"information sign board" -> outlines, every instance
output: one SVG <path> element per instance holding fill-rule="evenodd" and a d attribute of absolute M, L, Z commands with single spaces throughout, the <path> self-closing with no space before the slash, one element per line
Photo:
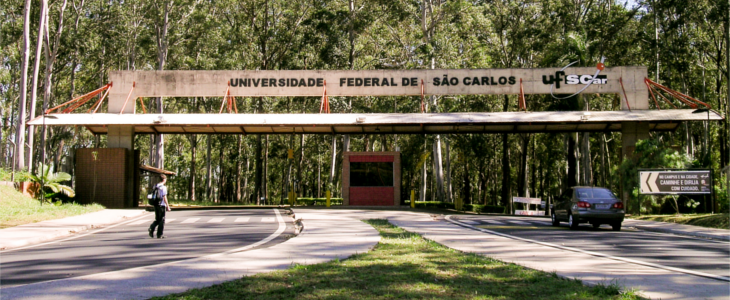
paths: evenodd
<path fill-rule="evenodd" d="M 656 171 L 653 170 L 649 171 L 639 171 L 640 187 L 640 194 L 711 194 L 711 170 L 666 170 Z"/>

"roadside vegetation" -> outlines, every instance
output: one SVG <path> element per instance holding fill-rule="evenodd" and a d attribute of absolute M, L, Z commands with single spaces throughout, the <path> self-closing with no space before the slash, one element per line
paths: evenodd
<path fill-rule="evenodd" d="M 628 217 L 632 219 L 653 221 L 668 222 L 705 227 L 709 228 L 728 229 L 730 230 L 730 213 L 724 213 L 722 214 L 689 214 L 667 215 L 648 215 L 634 216 Z"/>
<path fill-rule="evenodd" d="M 451 249 L 389 224 L 386 220 L 371 220 L 366 221 L 380 231 L 382 239 L 379 244 L 370 252 L 353 256 L 346 260 L 306 266 L 298 264 L 287 270 L 260 274 L 201 289 L 196 289 L 155 299 L 391 299 L 395 298 L 440 299 L 640 299 L 634 292 L 622 292 L 617 284 L 611 283 L 589 287 L 579 281 L 561 278 L 554 274 L 534 270 L 473 254 L 467 254 Z"/>
<path fill-rule="evenodd" d="M 24 195 L 17 191 L 12 186 L 0 186 L 0 228 L 4 228 L 43 221 L 68 217 L 98 211 L 105 208 L 99 204 L 85 205 L 81 205 L 74 203 L 65 203 L 58 205 L 48 203 L 41 205 L 40 201 Z"/>

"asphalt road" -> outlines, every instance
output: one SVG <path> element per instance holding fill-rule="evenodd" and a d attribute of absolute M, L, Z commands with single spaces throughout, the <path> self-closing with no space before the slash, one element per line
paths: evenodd
<path fill-rule="evenodd" d="M 0 286 L 6 287 L 93 274 L 159 264 L 188 259 L 227 251 L 256 243 L 275 233 L 279 227 L 276 215 L 273 209 L 258 209 L 254 210 L 204 210 L 167 212 L 167 221 L 164 231 L 165 239 L 149 238 L 147 229 L 154 218 L 154 213 L 142 219 L 77 238 L 65 239 L 39 246 L 0 253 Z M 255 248 L 269 247 L 285 241 L 288 235 L 294 234 L 294 228 L 290 218 L 281 210 L 282 218 L 286 224 L 286 230 L 274 239 Z"/>
<path fill-rule="evenodd" d="M 453 217 L 459 221 L 463 221 L 469 225 L 523 238 L 589 251 L 671 267 L 723 276 L 730 276 L 730 243 L 726 242 L 679 236 L 670 234 L 648 232 L 625 227 L 620 231 L 612 231 L 611 226 L 603 225 L 598 229 L 593 229 L 590 224 L 583 224 L 576 230 L 570 230 L 564 221 L 559 228 L 551 226 L 549 218 L 485 216 L 461 216 Z"/>

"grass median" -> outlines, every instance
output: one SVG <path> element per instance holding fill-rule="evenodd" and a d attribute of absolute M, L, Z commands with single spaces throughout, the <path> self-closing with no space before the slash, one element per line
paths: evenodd
<path fill-rule="evenodd" d="M 371 220 L 366 221 L 378 230 L 382 238 L 378 245 L 370 252 L 352 256 L 348 259 L 313 265 L 297 265 L 287 270 L 260 274 L 201 289 L 195 289 L 154 299 L 380 299 L 406 298 L 429 299 L 640 299 L 632 292 L 622 292 L 617 284 L 610 283 L 589 287 L 576 280 L 563 279 L 552 273 L 538 271 L 473 254 L 466 254 L 424 239 L 420 235 L 408 232 L 392 225 L 385 220 Z"/>
<path fill-rule="evenodd" d="M 720 214 L 689 214 L 667 215 L 648 215 L 634 216 L 628 217 L 632 219 L 676 223 L 681 224 L 698 226 L 710 228 L 725 229 L 730 229 L 730 214 L 726 213 L 722 213 Z"/>
<path fill-rule="evenodd" d="M 57 219 L 99 211 L 105 208 L 99 204 L 85 205 L 81 205 L 74 203 L 69 203 L 58 206 L 47 204 L 41 205 L 40 201 L 26 196 L 9 186 L 0 186 L 0 229 L 10 227 L 48 220 Z"/>

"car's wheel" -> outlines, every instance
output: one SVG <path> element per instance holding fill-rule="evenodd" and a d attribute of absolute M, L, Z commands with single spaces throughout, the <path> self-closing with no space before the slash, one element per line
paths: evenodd
<path fill-rule="evenodd" d="M 612 226 L 613 231 L 619 231 L 621 230 L 621 226 L 622 226 L 621 222 L 615 222 L 617 223 L 613 223 Z"/>
<path fill-rule="evenodd" d="M 579 224 L 578 223 L 576 219 L 575 220 L 571 213 L 570 215 L 569 213 L 569 219 L 568 221 L 570 229 L 577 229 Z"/>
<path fill-rule="evenodd" d="M 557 218 L 557 217 L 554 212 L 552 214 L 551 212 L 552 226 L 558 226 L 560 225 L 560 221 Z"/>
<path fill-rule="evenodd" d="M 601 225 L 600 223 L 592 223 L 592 225 L 594 229 L 598 229 Z"/>

